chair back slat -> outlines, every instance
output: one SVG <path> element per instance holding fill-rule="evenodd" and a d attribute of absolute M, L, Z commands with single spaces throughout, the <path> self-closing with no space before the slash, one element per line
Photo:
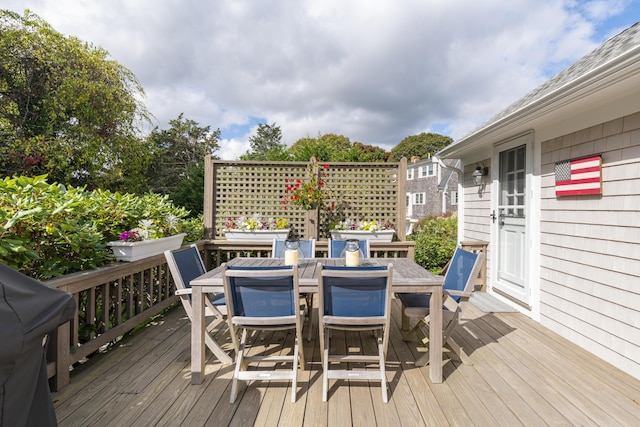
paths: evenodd
<path fill-rule="evenodd" d="M 329 258 L 340 258 L 342 250 L 343 250 L 346 244 L 346 240 L 342 240 L 328 239 L 329 253 Z M 361 239 L 363 240 L 359 240 L 359 246 L 365 258 L 370 258 L 369 241 L 365 239 Z"/>
<path fill-rule="evenodd" d="M 172 272 L 177 287 L 191 288 L 190 281 L 204 274 L 206 270 L 199 252 L 196 245 L 192 245 L 187 247 L 172 251 L 170 251 L 170 256 L 172 257 L 177 268 L 175 273 L 172 268 Z M 179 281 L 175 280 L 176 273 L 180 279 Z"/>
<path fill-rule="evenodd" d="M 300 248 L 302 251 L 304 257 L 308 259 L 311 258 L 315 258 L 315 239 L 310 239 L 308 240 L 299 240 Z M 285 240 L 278 239 L 274 239 L 272 247 L 272 258 L 282 258 L 281 255 L 285 246 Z"/>
<path fill-rule="evenodd" d="M 461 248 L 457 248 L 450 263 L 443 282 L 443 290 L 469 291 L 475 280 L 474 271 L 477 277 L 478 271 L 476 261 L 478 258 L 479 254 L 467 251 Z M 461 297 L 454 297 L 457 302 Z"/>
<path fill-rule="evenodd" d="M 322 281 L 323 315 L 343 317 L 370 317 L 385 316 L 389 283 L 386 275 L 376 277 L 370 273 L 388 270 L 386 266 L 346 267 L 335 267 L 325 266 Z M 343 276 L 340 272 L 351 272 L 348 277 Z M 338 275 L 330 275 L 334 272 Z"/>
<path fill-rule="evenodd" d="M 232 316 L 251 317 L 268 317 L 295 316 L 298 309 L 298 296 L 296 292 L 291 266 L 257 267 L 236 267 L 228 266 L 226 277 L 229 288 L 229 294 L 233 311 Z"/>

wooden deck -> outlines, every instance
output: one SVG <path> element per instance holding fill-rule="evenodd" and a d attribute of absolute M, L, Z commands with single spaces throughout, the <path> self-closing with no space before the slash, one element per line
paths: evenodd
<path fill-rule="evenodd" d="M 361 425 L 366 426 L 443 426 L 447 425 L 508 426 L 574 425 L 621 426 L 640 425 L 640 382 L 567 341 L 522 315 L 515 313 L 484 313 L 469 303 L 464 313 L 465 328 L 458 330 L 457 341 L 468 347 L 473 365 L 450 362 L 444 364 L 444 383 L 435 385 L 428 380 L 428 367 L 416 368 L 413 362 L 425 348 L 417 341 L 403 342 L 400 332 L 400 306 L 394 299 L 391 339 L 388 352 L 387 371 L 390 396 L 389 404 L 382 404 L 379 384 L 363 382 L 330 382 L 329 403 L 321 403 L 322 374 L 317 339 L 305 343 L 304 349 L 308 362 L 306 371 L 300 371 L 297 403 L 291 404 L 289 384 L 281 382 L 241 384 L 238 399 L 234 405 L 228 404 L 233 367 L 209 359 L 204 384 L 190 386 L 189 325 L 181 305 L 120 342 L 114 349 L 95 357 L 72 373 L 72 384 L 53 395 L 59 426 L 201 426 L 251 425 L 284 426 L 318 425 L 323 426 Z M 371 345 L 371 334 L 336 335 L 334 344 L 347 346 L 352 352 Z M 282 344 L 292 336 L 279 332 L 255 337 L 263 342 L 274 342 L 267 351 L 289 351 Z M 224 324 L 219 333 L 230 350 L 230 341 Z"/>

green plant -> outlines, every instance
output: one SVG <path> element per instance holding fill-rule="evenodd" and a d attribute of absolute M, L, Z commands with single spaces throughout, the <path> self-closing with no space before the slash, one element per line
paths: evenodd
<path fill-rule="evenodd" d="M 170 217 L 176 217 L 172 224 L 177 232 L 187 231 L 187 241 L 200 240 L 203 235 L 202 219 L 185 220 L 189 212 L 172 204 L 166 196 L 149 193 L 142 196 L 114 193 L 102 190 L 91 191 L 55 183 L 47 184 L 46 175 L 34 177 L 8 177 L 0 181 L 0 261 L 30 276 L 41 280 L 74 272 L 96 268 L 112 261 L 113 257 L 106 243 L 117 239 L 121 232 L 135 227 L 141 219 L 148 219 L 159 225 Z"/>
<path fill-rule="evenodd" d="M 457 214 L 449 214 L 442 216 L 431 216 L 423 218 L 417 223 L 415 229 L 420 230 L 406 238 L 416 241 L 415 254 L 415 262 L 434 273 L 439 274 L 441 270 L 451 258 L 457 245 Z"/>

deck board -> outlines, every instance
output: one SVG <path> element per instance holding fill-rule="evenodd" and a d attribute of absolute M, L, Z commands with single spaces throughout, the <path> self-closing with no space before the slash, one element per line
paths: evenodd
<path fill-rule="evenodd" d="M 181 307 L 177 307 L 121 341 L 106 353 L 95 356 L 72 372 L 72 384 L 53 395 L 59 426 L 91 426 L 256 425 L 319 426 L 456 425 L 463 426 L 510 425 L 640 425 L 640 382 L 519 313 L 483 313 L 471 304 L 464 309 L 464 327 L 458 330 L 455 338 L 468 351 L 472 364 L 464 365 L 458 360 L 447 361 L 443 367 L 443 384 L 431 384 L 427 367 L 415 367 L 414 362 L 427 348 L 418 339 L 405 342 L 400 331 L 401 316 L 399 303 L 394 300 L 386 368 L 390 403 L 382 404 L 379 382 L 330 380 L 329 403 L 322 403 L 322 370 L 317 336 L 310 342 L 302 340 L 308 368 L 298 372 L 297 402 L 290 403 L 291 384 L 284 382 L 240 382 L 238 399 L 234 405 L 229 404 L 233 365 L 221 365 L 207 351 L 206 378 L 201 385 L 190 385 L 189 340 L 190 325 Z M 333 345 L 355 352 L 376 351 L 371 333 L 333 332 Z M 290 353 L 293 335 L 280 332 L 255 334 L 256 351 Z M 219 325 L 215 335 L 226 351 L 232 352 L 232 344 L 225 325 Z M 352 364 L 359 369 L 376 369 L 376 365 Z M 317 314 L 314 329 L 317 334 Z"/>

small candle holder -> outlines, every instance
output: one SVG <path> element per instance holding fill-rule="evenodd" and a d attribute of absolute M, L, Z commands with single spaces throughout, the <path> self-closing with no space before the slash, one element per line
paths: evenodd
<path fill-rule="evenodd" d="M 304 258 L 304 254 L 301 248 L 300 243 L 298 239 L 286 239 L 285 242 L 284 247 L 282 251 L 279 255 L 280 258 L 284 258 L 284 264 L 288 266 L 291 265 L 298 265 Z"/>
<path fill-rule="evenodd" d="M 345 266 L 350 267 L 357 267 L 361 265 L 364 258 L 364 255 L 360 247 L 359 240 L 355 239 L 347 239 L 345 242 L 345 246 L 341 253 L 341 257 L 343 260 Z"/>

